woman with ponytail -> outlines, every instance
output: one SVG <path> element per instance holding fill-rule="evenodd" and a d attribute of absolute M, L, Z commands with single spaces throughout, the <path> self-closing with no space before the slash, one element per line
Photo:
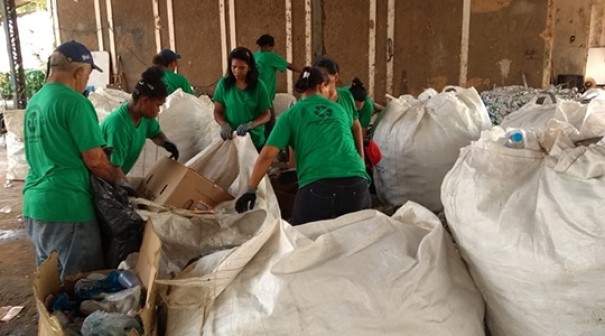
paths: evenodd
<path fill-rule="evenodd" d="M 132 99 L 111 113 L 101 124 L 101 130 L 107 146 L 113 148 L 110 160 L 117 172 L 123 177 L 132 169 L 140 154 L 147 139 L 151 139 L 155 144 L 167 150 L 173 159 L 178 159 L 179 154 L 176 145 L 168 140 L 162 131 L 156 118 L 168 95 L 166 86 L 162 80 L 163 68 L 156 66 L 149 68 L 143 73 L 132 94 Z"/>
<path fill-rule="evenodd" d="M 236 210 L 241 213 L 253 208 L 256 200 L 256 188 L 268 170 L 273 160 L 283 148 L 289 145 L 295 150 L 299 187 L 294 204 L 292 224 L 297 225 L 313 221 L 333 218 L 371 207 L 371 199 L 368 188 L 370 179 L 365 170 L 364 164 L 355 147 L 351 130 L 354 120 L 351 114 L 345 112 L 342 106 L 325 97 L 329 94 L 328 76 L 323 69 L 316 67 L 304 67 L 295 85 L 296 91 L 301 94 L 301 100 L 282 114 L 278 120 L 267 142 L 256 162 L 249 180 L 249 190 L 236 200 Z"/>

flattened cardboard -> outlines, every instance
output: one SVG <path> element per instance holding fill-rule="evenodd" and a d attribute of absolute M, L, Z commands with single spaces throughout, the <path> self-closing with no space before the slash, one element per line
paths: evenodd
<path fill-rule="evenodd" d="M 153 335 L 155 332 L 155 309 L 156 295 L 155 282 L 158 272 L 161 250 L 161 241 L 153 229 L 152 223 L 149 220 L 146 225 L 138 262 L 135 268 L 135 272 L 139 278 L 143 286 L 147 291 L 147 295 L 144 306 L 139 310 L 139 314 L 143 322 L 145 335 Z M 45 300 L 50 294 L 57 295 L 61 289 L 61 282 L 57 267 L 59 263 L 58 254 L 54 253 L 38 267 L 36 277 L 34 281 L 34 294 L 39 315 L 38 336 L 64 336 L 65 334 L 58 319 L 51 314 L 47 309 L 45 305 Z M 77 280 L 85 277 L 90 273 L 79 274 L 64 280 L 67 289 L 71 288 Z M 99 273 L 106 273 L 106 270 Z"/>
<path fill-rule="evenodd" d="M 155 202 L 176 207 L 176 208 L 205 210 L 214 208 L 217 204 L 235 199 L 219 186 L 199 174 L 193 170 L 167 157 L 163 157 L 158 160 L 144 180 L 139 190 L 139 194 Z"/>

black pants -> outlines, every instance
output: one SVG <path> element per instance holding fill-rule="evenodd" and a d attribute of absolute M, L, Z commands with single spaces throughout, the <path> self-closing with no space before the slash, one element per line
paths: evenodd
<path fill-rule="evenodd" d="M 368 181 L 360 177 L 350 177 L 346 178 L 323 179 L 310 184 L 298 190 L 295 200 L 292 223 L 294 225 L 298 225 L 314 221 L 330 219 L 371 207 L 371 197 L 368 188 Z"/>

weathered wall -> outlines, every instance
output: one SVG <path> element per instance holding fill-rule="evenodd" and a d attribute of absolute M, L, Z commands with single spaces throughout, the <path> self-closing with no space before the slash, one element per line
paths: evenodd
<path fill-rule="evenodd" d="M 552 61 L 552 73 L 555 77 L 560 74 L 577 74 L 582 75 L 585 73 L 591 14 L 592 0 L 554 0 L 555 7 Z"/>
<path fill-rule="evenodd" d="M 224 72 L 222 58 L 227 56 L 222 55 L 218 1 L 198 1 L 194 0 L 184 1 L 174 1 L 174 11 L 175 25 L 176 49 L 182 55 L 178 71 L 189 79 L 191 85 L 209 93 L 213 92 L 215 84 Z M 165 13 L 165 7 L 161 7 Z M 167 42 L 166 47 L 170 47 Z"/>
<path fill-rule="evenodd" d="M 420 94 L 426 87 L 433 87 L 439 90 L 449 84 L 457 84 L 459 78 L 461 43 L 462 11 L 462 1 L 456 0 L 411 0 L 403 2 L 396 2 L 394 47 L 395 51 L 394 82 L 394 88 L 392 93 L 397 95 L 405 93 Z"/>
<path fill-rule="evenodd" d="M 496 85 L 522 84 L 522 74 L 525 73 L 529 85 L 535 87 L 541 87 L 543 74 L 545 51 L 545 45 L 547 21 L 548 0 L 503 0 L 499 1 L 483 0 L 473 0 L 471 9 L 469 47 L 469 60 L 467 85 L 476 87 L 480 89 L 488 89 Z"/>
<path fill-rule="evenodd" d="M 448 84 L 475 86 L 479 89 L 487 89 L 497 85 L 521 84 L 524 73 L 530 86 L 540 87 L 552 73 L 582 73 L 587 46 L 605 45 L 605 34 L 601 20 L 605 15 L 605 0 L 471 0 L 469 22 L 463 18 L 465 0 L 392 0 L 394 21 L 392 90 L 388 89 L 387 21 L 389 0 L 376 0 L 376 22 L 370 22 L 369 10 L 373 0 L 291 0 L 292 16 L 292 63 L 303 67 L 307 62 L 307 55 L 323 48 L 328 55 L 336 59 L 341 67 L 341 80 L 345 85 L 356 75 L 369 85 L 370 62 L 375 64 L 375 86 L 372 94 L 378 102 L 385 103 L 384 94 L 418 93 L 429 86 L 439 89 Z M 189 78 L 192 84 L 209 93 L 213 92 L 215 82 L 225 71 L 223 63 L 227 56 L 222 50 L 219 5 L 220 1 L 173 0 L 173 8 L 176 51 L 184 55 L 178 70 Z M 132 89 L 141 72 L 149 65 L 158 48 L 170 46 L 166 0 L 158 0 L 161 46 L 156 44 L 152 0 L 138 0 L 124 1 L 112 0 L 116 54 L 122 57 L 128 88 Z M 287 40 L 285 10 L 287 1 L 263 0 L 256 1 L 234 0 L 235 42 L 256 51 L 255 39 L 261 34 L 270 32 L 276 39 L 276 51 L 286 57 Z M 62 40 L 77 39 L 96 50 L 97 42 L 93 0 L 58 1 L 58 13 Z M 469 25 L 467 67 L 461 67 L 463 25 Z M 105 49 L 110 51 L 105 1 L 101 1 Z M 228 0 L 224 0 L 228 52 L 232 49 Z M 314 39 L 307 45 L 306 4 L 312 8 L 311 35 Z M 370 60 L 370 27 L 376 26 L 375 59 Z M 278 74 L 278 91 L 287 92 L 287 73 Z M 461 78 L 467 83 L 458 83 Z M 591 12 L 592 1 L 595 9 Z"/>

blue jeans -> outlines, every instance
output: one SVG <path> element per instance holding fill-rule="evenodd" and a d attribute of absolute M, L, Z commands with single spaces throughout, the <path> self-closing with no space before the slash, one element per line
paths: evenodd
<path fill-rule="evenodd" d="M 27 234 L 34 244 L 36 248 L 36 261 L 38 266 L 54 252 L 58 252 L 59 262 L 59 271 L 62 278 L 69 275 L 103 269 L 104 263 L 102 244 L 99 227 L 96 221 L 88 222 L 52 222 L 38 221 L 27 217 L 23 217 L 24 222 Z"/>
<path fill-rule="evenodd" d="M 359 177 L 351 177 L 347 178 L 339 178 L 323 179 L 312 183 L 298 190 L 294 203 L 292 225 L 299 225 L 309 222 L 335 218 L 350 213 L 366 209 L 371 208 L 371 196 L 369 192 L 367 179 Z"/>

